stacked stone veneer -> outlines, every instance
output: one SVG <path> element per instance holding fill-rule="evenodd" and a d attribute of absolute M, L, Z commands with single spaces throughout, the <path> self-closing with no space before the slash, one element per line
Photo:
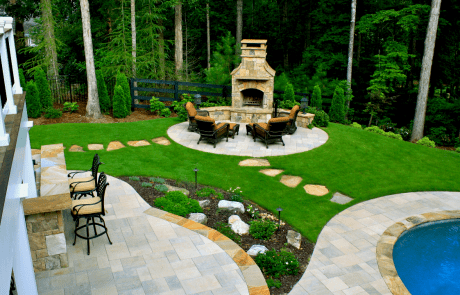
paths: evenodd
<path fill-rule="evenodd" d="M 62 144 L 42 146 L 39 157 L 37 150 L 33 150 L 33 157 L 40 166 L 35 168 L 37 179 L 39 181 L 40 193 L 37 198 L 23 200 L 24 211 L 25 215 L 31 253 L 35 272 L 68 267 L 68 261 L 66 247 L 66 241 L 64 233 L 64 223 L 62 211 L 71 207 L 71 202 L 64 153 L 64 148 Z"/>

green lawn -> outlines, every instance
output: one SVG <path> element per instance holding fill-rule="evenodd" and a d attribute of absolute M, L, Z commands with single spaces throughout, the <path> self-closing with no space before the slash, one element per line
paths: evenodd
<path fill-rule="evenodd" d="M 282 218 L 292 225 L 310 240 L 315 242 L 323 226 L 337 213 L 359 202 L 382 196 L 399 193 L 418 191 L 460 191 L 460 154 L 448 151 L 429 148 L 397 140 L 354 128 L 337 124 L 332 124 L 324 129 L 329 135 L 329 140 L 322 146 L 311 151 L 287 156 L 268 157 L 272 168 L 286 170 L 283 174 L 301 176 L 304 181 L 296 188 L 289 188 L 279 182 L 281 175 L 270 177 L 258 172 L 261 167 L 239 167 L 238 162 L 248 157 L 229 156 L 210 154 L 186 148 L 174 142 L 169 146 L 153 145 L 141 147 L 126 146 L 128 141 L 145 139 L 149 141 L 153 138 L 167 135 L 166 131 L 168 127 L 179 122 L 177 118 L 170 118 L 130 123 L 102 124 L 62 124 L 35 126 L 30 130 L 31 147 L 39 149 L 41 145 L 62 143 L 67 147 L 76 144 L 81 146 L 88 152 L 82 153 L 65 152 L 67 169 L 88 169 L 96 151 L 87 151 L 87 145 L 91 143 L 101 143 L 106 148 L 110 141 L 118 140 L 125 144 L 126 148 L 108 152 L 103 150 L 97 151 L 105 164 L 99 169 L 112 176 L 155 176 L 194 181 L 194 167 L 199 168 L 198 179 L 200 183 L 225 189 L 238 186 L 242 188 L 245 197 L 274 212 L 279 205 L 283 208 Z M 321 197 L 307 195 L 302 187 L 306 184 L 319 184 L 327 186 L 331 193 Z M 345 206 L 328 201 L 337 190 L 353 198 L 355 200 Z"/>

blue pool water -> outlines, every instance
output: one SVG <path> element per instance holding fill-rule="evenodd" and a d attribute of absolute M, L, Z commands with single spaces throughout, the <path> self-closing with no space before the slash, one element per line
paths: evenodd
<path fill-rule="evenodd" d="M 396 269 L 401 279 L 409 291 L 413 295 L 460 295 L 460 219 L 444 221 L 425 223 L 403 233 L 396 242 L 393 251 L 393 258 Z"/>

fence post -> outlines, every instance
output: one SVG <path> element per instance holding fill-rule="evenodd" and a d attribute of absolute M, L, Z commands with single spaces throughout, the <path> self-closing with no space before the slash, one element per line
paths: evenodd
<path fill-rule="evenodd" d="M 179 101 L 179 83 L 178 81 L 174 81 L 174 97 L 175 101 Z"/>
<path fill-rule="evenodd" d="M 130 85 L 131 101 L 131 110 L 133 113 L 135 105 L 134 104 L 134 78 L 130 78 Z"/>

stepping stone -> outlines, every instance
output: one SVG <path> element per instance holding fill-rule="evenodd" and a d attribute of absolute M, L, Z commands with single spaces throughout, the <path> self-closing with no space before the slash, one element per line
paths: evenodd
<path fill-rule="evenodd" d="M 283 175 L 281 178 L 280 182 L 284 184 L 289 187 L 294 188 L 302 181 L 302 178 L 298 176 Z"/>
<path fill-rule="evenodd" d="M 247 159 L 240 162 L 239 161 L 239 166 L 270 166 L 270 164 L 268 160 L 264 159 L 257 158 L 253 158 L 251 159 Z"/>
<path fill-rule="evenodd" d="M 70 152 L 84 152 L 83 148 L 80 146 L 76 145 L 72 145 L 69 149 Z"/>
<path fill-rule="evenodd" d="M 103 150 L 104 148 L 102 144 L 89 144 L 88 146 L 88 150 Z"/>
<path fill-rule="evenodd" d="M 171 143 L 167 138 L 163 137 L 160 137 L 152 139 L 153 142 L 161 145 L 165 145 L 166 146 L 171 144 Z"/>
<path fill-rule="evenodd" d="M 308 184 L 304 186 L 305 192 L 311 195 L 320 196 L 322 196 L 328 193 L 329 191 L 325 186 L 319 185 L 312 185 Z"/>
<path fill-rule="evenodd" d="M 117 141 L 112 141 L 114 142 L 110 142 L 108 146 L 107 151 L 110 151 L 120 149 L 124 147 L 125 147 L 121 142 Z"/>
<path fill-rule="evenodd" d="M 264 170 L 260 170 L 259 172 L 265 174 L 265 175 L 273 177 L 283 172 L 284 172 L 284 170 L 276 169 L 262 169 Z"/>
<path fill-rule="evenodd" d="M 165 184 L 166 187 L 168 187 L 168 192 L 173 191 L 180 191 L 186 195 L 187 196 L 189 196 L 189 191 L 187 189 L 176 187 L 169 185 Z"/>
<path fill-rule="evenodd" d="M 353 199 L 349 197 L 338 192 L 336 192 L 333 196 L 330 201 L 333 202 L 340 204 L 345 204 L 353 200 Z"/>
<path fill-rule="evenodd" d="M 128 141 L 128 145 L 135 147 L 144 146 L 150 145 L 150 143 L 145 140 L 142 140 L 138 141 Z"/>

